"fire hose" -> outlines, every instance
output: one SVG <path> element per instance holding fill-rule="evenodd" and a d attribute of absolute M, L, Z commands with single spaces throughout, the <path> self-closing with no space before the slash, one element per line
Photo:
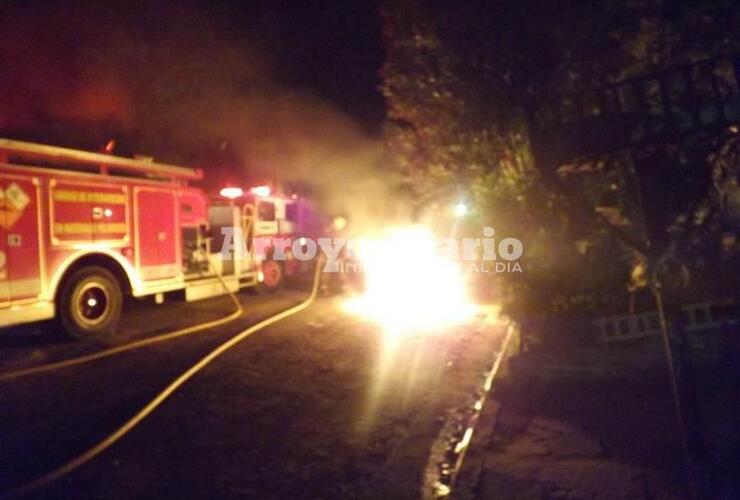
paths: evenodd
<path fill-rule="evenodd" d="M 181 329 L 117 346 L 100 351 L 73 358 L 8 372 L 0 373 L 0 382 L 11 380 L 88 363 L 119 354 L 185 336 L 223 325 L 239 318 L 244 312 L 240 302 L 233 292 L 229 289 L 222 277 L 209 260 L 209 265 L 214 271 L 222 286 L 236 307 L 236 310 L 227 316 Z"/>
<path fill-rule="evenodd" d="M 39 477 L 21 485 L 1 495 L 0 499 L 17 498 L 37 490 L 67 475 L 93 459 L 127 435 L 166 400 L 189 380 L 202 370 L 215 359 L 251 335 L 271 325 L 297 313 L 309 307 L 315 300 L 319 287 L 322 259 L 318 259 L 316 266 L 313 284 L 311 292 L 308 298 L 302 302 L 245 329 L 218 346 L 180 375 L 156 396 L 152 399 L 132 417 L 117 429 L 81 454 L 53 470 Z"/>

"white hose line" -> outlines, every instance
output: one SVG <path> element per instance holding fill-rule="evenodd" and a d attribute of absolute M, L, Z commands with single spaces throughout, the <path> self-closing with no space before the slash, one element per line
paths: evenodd
<path fill-rule="evenodd" d="M 130 432 L 185 383 L 223 353 L 230 349 L 252 334 L 305 309 L 313 303 L 317 294 L 322 263 L 321 259 L 317 262 L 312 291 L 308 299 L 303 302 L 267 319 L 261 321 L 236 335 L 213 350 L 172 382 L 135 415 L 115 431 L 83 453 L 50 472 L 31 481 L 17 487 L 2 495 L 0 499 L 15 498 L 28 494 L 67 475 L 93 459 L 121 439 Z"/>
<path fill-rule="evenodd" d="M 115 355 L 202 331 L 223 325 L 239 318 L 244 312 L 242 306 L 234 292 L 230 291 L 220 274 L 216 273 L 216 275 L 237 309 L 228 316 L 218 319 L 209 321 L 152 337 L 128 343 L 93 353 L 65 360 L 7 372 L 0 374 L 0 383 L 32 375 L 54 371 L 95 361 Z"/>

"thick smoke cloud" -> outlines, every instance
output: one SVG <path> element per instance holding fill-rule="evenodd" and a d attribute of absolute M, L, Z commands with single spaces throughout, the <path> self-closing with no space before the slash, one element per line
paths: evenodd
<path fill-rule="evenodd" d="M 205 168 L 212 188 L 225 181 L 243 184 L 269 182 L 315 196 L 327 212 L 348 215 L 356 230 L 399 211 L 395 184 L 381 140 L 367 135 L 359 125 L 333 105 L 303 91 L 281 85 L 269 52 L 246 31 L 235 30 L 199 8 L 103 3 L 77 4 L 72 8 L 63 3 L 34 4 L 20 2 L 9 7 L 0 23 L 3 41 L 0 47 L 3 75 L 0 81 L 0 135 L 42 141 L 94 150 L 114 136 L 122 154 L 142 153 L 170 162 L 181 162 Z"/>

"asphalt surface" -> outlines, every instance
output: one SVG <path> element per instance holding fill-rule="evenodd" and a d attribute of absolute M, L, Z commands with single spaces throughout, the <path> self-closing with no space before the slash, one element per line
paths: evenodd
<path fill-rule="evenodd" d="M 431 446 L 451 405 L 463 403 L 493 358 L 500 328 L 466 328 L 429 337 L 413 337 L 391 345 L 382 331 L 343 312 L 340 298 L 321 298 L 307 310 L 254 334 L 209 365 L 117 444 L 86 465 L 30 496 L 44 498 L 415 498 Z M 246 317 L 215 329 L 61 371 L 0 383 L 0 494 L 58 466 L 89 448 L 126 421 L 182 372 L 221 343 L 249 325 L 301 301 L 306 292 L 286 291 L 268 297 L 241 295 Z M 48 326 L 5 332 L 0 341 L 0 372 L 91 352 L 105 346 L 59 341 Z M 132 307 L 126 316 L 131 339 L 160 333 L 229 314 L 233 305 L 223 298 L 198 303 Z M 465 348 L 476 351 L 464 371 L 460 369 Z M 438 388 L 447 386 L 443 399 Z"/>

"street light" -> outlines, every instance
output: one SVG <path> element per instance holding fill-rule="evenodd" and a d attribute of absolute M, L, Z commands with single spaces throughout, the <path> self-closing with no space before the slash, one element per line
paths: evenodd
<path fill-rule="evenodd" d="M 454 207 L 454 215 L 459 218 L 464 217 L 468 212 L 468 208 L 466 204 L 462 202 L 458 202 Z"/>
<path fill-rule="evenodd" d="M 347 221 L 345 217 L 341 216 L 338 216 L 333 219 L 332 224 L 333 228 L 337 231 L 341 231 L 345 229 L 347 225 Z"/>

